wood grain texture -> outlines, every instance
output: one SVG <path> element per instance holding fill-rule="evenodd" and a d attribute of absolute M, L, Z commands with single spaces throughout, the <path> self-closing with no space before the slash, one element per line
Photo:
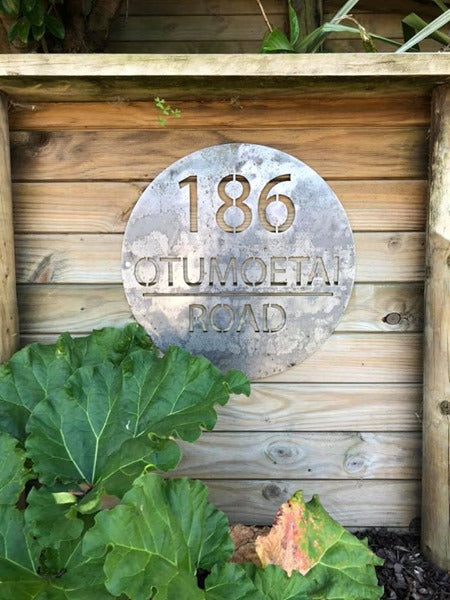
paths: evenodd
<path fill-rule="evenodd" d="M 450 359 L 450 219 L 450 86 L 444 86 L 434 91 L 431 139 L 431 168 L 429 213 L 427 235 L 427 265 L 425 283 L 425 302 L 424 419 L 422 522 L 422 548 L 426 555 L 439 567 L 446 570 L 450 569 Z"/>
<path fill-rule="evenodd" d="M 0 179 L 1 183 L 0 192 L 0 316 L 0 363 L 9 359 L 19 345 L 19 335 L 18 312 L 16 293 L 14 238 L 10 159 L 9 144 L 9 136 L 7 98 L 0 94 Z"/>
<path fill-rule="evenodd" d="M 211 145 L 234 142 L 256 143 L 271 146 L 300 158 L 324 177 L 344 179 L 415 179 L 426 178 L 426 129 L 421 127 L 401 128 L 336 128 L 331 129 L 315 128 L 305 128 L 294 130 L 225 130 L 203 131 L 192 130 L 166 131 L 103 131 L 11 132 L 11 147 L 13 179 L 22 181 L 43 180 L 137 180 L 153 178 L 174 161 L 194 151 Z"/>
<path fill-rule="evenodd" d="M 14 224 L 16 233 L 68 233 L 72 232 L 93 233 L 123 233 L 131 212 L 140 196 L 147 186 L 149 182 L 135 182 L 129 183 L 104 181 L 106 182 L 34 183 L 13 183 L 14 209 Z M 417 199 L 412 201 L 414 206 L 419 202 L 418 197 L 421 193 L 417 190 L 411 194 Z M 417 209 L 411 211 L 416 215 Z"/>
<path fill-rule="evenodd" d="M 260 100 L 256 99 L 230 99 L 219 101 L 177 101 L 176 106 L 181 112 L 181 118 L 168 119 L 165 130 L 174 129 L 237 128 L 270 128 L 288 127 L 368 127 L 429 126 L 430 101 L 428 97 L 393 98 L 382 96 L 378 98 L 309 98 Z M 161 129 L 157 119 L 160 113 L 151 102 L 122 102 L 115 103 L 44 103 L 12 105 L 10 111 L 10 130 L 42 130 L 53 131 L 57 130 L 144 129 Z"/>
<path fill-rule="evenodd" d="M 349 382 L 384 383 L 419 383 L 422 379 L 422 336 L 418 334 L 407 334 L 397 335 L 385 333 L 369 334 L 344 334 L 336 333 L 331 336 L 318 351 L 302 363 L 291 368 L 284 372 L 269 377 L 264 381 L 284 382 L 288 383 L 295 382 L 328 382 L 345 383 Z"/>
<path fill-rule="evenodd" d="M 179 41 L 152 41 L 143 40 L 139 41 L 109 41 L 107 45 L 107 50 L 109 53 L 130 54 L 168 54 L 172 53 L 183 54 L 231 54 L 229 53 L 254 54 L 259 53 L 261 49 L 261 40 L 219 40 Z"/>
<path fill-rule="evenodd" d="M 418 53 L 412 54 L 371 55 L 354 53 L 346 56 L 325 54 L 305 55 L 268 55 L 216 54 L 201 55 L 171 54 L 158 55 L 118 54 L 84 55 L 81 61 L 79 56 L 34 54 L 0 56 L 0 90 L 8 94 L 16 101 L 43 101 L 134 100 L 151 100 L 158 95 L 172 99 L 189 99 L 233 97 L 255 97 L 255 88 L 259 97 L 311 95 L 338 94 L 343 92 L 347 95 L 407 95 L 429 92 L 433 86 L 450 78 L 450 61 L 445 53 L 429 56 Z"/>
<path fill-rule="evenodd" d="M 18 292 L 21 329 L 23 333 L 44 332 L 49 333 L 62 331 L 83 332 L 107 326 L 122 327 L 133 319 L 121 285 L 28 285 L 20 285 Z M 423 286 L 419 284 L 388 284 L 382 285 L 356 284 L 349 305 L 337 327 L 337 331 L 374 332 L 399 332 L 406 331 L 411 332 L 422 331 L 423 313 Z"/>
<path fill-rule="evenodd" d="M 415 384 L 422 382 L 422 334 L 406 333 L 400 335 L 386 333 L 358 334 L 334 333 L 318 351 L 302 363 L 283 372 L 264 379 L 264 382 L 291 383 L 393 383 L 398 384 L 411 383 Z M 21 336 L 22 345 L 33 342 L 52 343 L 57 339 L 57 334 L 35 333 Z"/>
<path fill-rule="evenodd" d="M 13 184 L 14 212 L 14 225 L 16 233 L 123 233 L 132 209 L 149 182 L 105 182 L 19 183 Z M 343 181 L 329 180 L 328 182 L 344 206 L 353 231 L 424 231 L 427 199 L 427 182 L 420 180 L 377 180 Z"/>
<path fill-rule="evenodd" d="M 122 235 L 116 234 L 97 235 L 55 234 L 42 235 L 34 234 L 17 234 L 16 239 L 16 269 L 18 283 L 122 283 L 120 270 L 121 260 Z M 423 280 L 424 272 L 424 233 L 355 233 L 355 240 L 357 261 L 356 270 L 356 282 L 419 282 Z"/>
<path fill-rule="evenodd" d="M 0 56 L 0 76 L 19 83 L 23 77 L 45 77 L 56 78 L 61 83 L 66 81 L 68 77 L 80 78 L 117 77 L 123 80 L 130 77 L 143 77 L 158 78 L 162 85 L 163 79 L 171 77 L 180 77 L 187 78 L 204 77 L 237 78 L 250 78 L 256 80 L 263 77 L 301 77 L 314 79 L 321 78 L 344 78 L 372 77 L 378 80 L 385 78 L 423 77 L 425 78 L 450 77 L 450 61 L 448 55 L 440 54 L 429 56 L 421 54 L 393 54 L 388 57 L 379 56 L 375 54 L 338 56 L 321 54 L 282 54 L 250 56 L 244 57 L 238 54 L 224 55 L 162 55 L 146 56 L 138 55 L 86 54 L 81 61 L 79 55 L 61 54 L 37 54 L 19 55 L 9 54 Z"/>
<path fill-rule="evenodd" d="M 358 4 L 352 9 L 352 14 L 369 13 L 395 13 L 399 16 L 403 17 L 411 12 L 415 12 L 423 17 L 437 17 L 441 12 L 437 6 L 432 2 L 428 2 L 421 0 L 389 0 L 389 2 L 382 2 L 378 3 L 373 0 L 359 0 Z M 341 0 L 324 0 L 324 11 L 334 14 L 342 5 Z"/>
<path fill-rule="evenodd" d="M 417 384 L 276 384 L 256 383 L 252 385 L 250 397 L 240 396 L 233 396 L 226 406 L 217 408 L 219 416 L 215 431 L 270 431 L 274 432 L 305 431 L 419 431 L 421 427 L 421 415 L 422 387 Z"/>
<path fill-rule="evenodd" d="M 356 96 L 378 97 L 382 95 L 405 98 L 430 95 L 434 86 L 446 80 L 450 75 L 440 75 L 432 74 L 415 76 L 413 82 L 409 74 L 387 77 L 374 81 L 371 76 L 315 76 L 267 76 L 263 75 L 257 80 L 250 77 L 232 76 L 152 76 L 145 75 L 137 76 L 70 76 L 65 78 L 35 75 L 19 75 L 15 78 L 0 74 L 0 91 L 8 95 L 15 104 L 41 102 L 120 102 L 143 101 L 152 103 L 156 96 L 164 97 L 172 102 L 183 100 L 214 100 L 226 98 L 254 98 L 256 89 L 258 98 L 270 98 L 276 97 L 297 98 L 301 95 L 317 97 Z M 109 54 L 121 60 L 124 55 Z M 172 55 L 164 54 L 166 60 L 171 60 Z M 126 53 L 127 57 L 135 57 L 140 55 Z M 217 58 L 223 55 L 213 54 Z"/>
<path fill-rule="evenodd" d="M 245 485 L 239 480 L 212 480 L 206 481 L 210 491 L 209 499 L 227 514 L 232 523 L 257 524 L 271 524 L 281 503 L 285 501 L 299 489 L 303 490 L 307 501 L 314 494 L 318 494 L 324 506 L 332 516 L 345 526 L 357 526 L 361 528 L 368 526 L 405 527 L 420 514 L 420 483 L 416 481 L 313 481 L 298 480 L 283 481 L 266 479 L 261 481 L 247 481 Z"/>
<path fill-rule="evenodd" d="M 241 16 L 237 15 L 188 15 L 180 17 L 176 15 L 156 16 L 137 16 L 119 17 L 113 21 L 110 33 L 110 41 L 123 40 L 143 40 L 164 41 L 169 40 L 179 41 L 202 40 L 240 40 L 240 39 L 261 41 L 268 30 L 267 26 L 261 14 Z M 273 14 L 270 19 L 273 27 L 284 29 L 286 18 L 281 14 Z"/>
<path fill-rule="evenodd" d="M 250 432 L 216 433 L 204 433 L 195 444 L 181 443 L 183 457 L 173 476 L 187 476 L 191 478 L 226 479 L 288 479 L 292 478 L 311 479 L 420 479 L 421 461 L 421 437 L 419 433 L 334 433 L 308 433 L 288 432 L 282 433 Z"/>
<path fill-rule="evenodd" d="M 128 0 L 127 4 L 121 8 L 122 14 L 137 15 L 166 15 L 170 16 L 183 15 L 192 15 L 196 14 L 203 15 L 242 15 L 261 14 L 257 4 L 254 0 L 197 0 L 188 4 L 179 0 L 153 0 L 150 2 L 147 0 Z M 265 11 L 269 14 L 286 14 L 286 5 L 284 0 L 264 0 L 264 5 Z"/>

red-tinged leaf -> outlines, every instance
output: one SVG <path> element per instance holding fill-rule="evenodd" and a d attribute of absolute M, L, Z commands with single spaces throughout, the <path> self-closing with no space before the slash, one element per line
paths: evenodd
<path fill-rule="evenodd" d="M 272 528 L 268 535 L 257 537 L 255 545 L 257 554 L 263 566 L 276 565 L 285 570 L 289 576 L 297 576 L 297 572 L 305 577 L 304 583 L 312 587 L 310 591 L 320 589 L 322 598 L 354 600 L 377 600 L 382 594 L 382 588 L 378 587 L 374 566 L 383 564 L 381 560 L 369 550 L 366 542 L 359 540 L 330 517 L 320 503 L 318 497 L 314 496 L 310 502 L 304 503 L 303 494 L 300 490 L 280 508 Z"/>

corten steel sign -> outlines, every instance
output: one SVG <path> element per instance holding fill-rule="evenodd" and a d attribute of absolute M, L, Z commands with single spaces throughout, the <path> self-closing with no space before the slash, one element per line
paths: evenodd
<path fill-rule="evenodd" d="M 273 148 L 251 144 L 225 144 L 205 148 L 180 159 L 158 175 L 141 196 L 131 215 L 124 237 L 122 270 L 126 295 L 136 320 L 143 325 L 159 347 L 164 349 L 171 344 L 178 344 L 196 354 L 203 354 L 221 368 L 239 368 L 256 378 L 279 372 L 311 355 L 333 332 L 347 305 L 354 281 L 354 244 L 351 229 L 344 210 L 331 188 L 316 172 L 296 158 Z"/>

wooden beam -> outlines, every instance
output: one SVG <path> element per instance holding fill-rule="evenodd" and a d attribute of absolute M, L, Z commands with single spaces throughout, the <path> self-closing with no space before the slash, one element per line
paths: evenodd
<path fill-rule="evenodd" d="M 0 99 L 0 230 L 0 363 L 8 360 L 18 347 L 19 343 L 18 313 L 16 294 L 14 240 L 11 183 L 10 155 L 9 142 L 8 109 L 7 99 L 1 94 Z"/>
<path fill-rule="evenodd" d="M 331 93 L 336 96 L 345 91 L 346 95 L 379 95 L 381 89 L 386 94 L 397 95 L 429 91 L 433 86 L 450 80 L 450 57 L 447 53 L 388 54 L 357 54 L 284 54 L 280 55 L 204 54 L 120 54 L 62 55 L 58 54 L 0 55 L 0 90 L 19 101 L 49 101 L 150 100 L 159 95 L 171 100 L 209 98 L 296 96 L 300 93 L 312 95 Z"/>
<path fill-rule="evenodd" d="M 24 55 L 8 54 L 0 55 L 0 77 L 6 77 L 12 80 L 27 77 L 46 77 L 57 78 L 62 81 L 72 77 L 117 77 L 122 79 L 128 77 L 153 77 L 157 78 L 178 77 L 209 77 L 232 78 L 248 78 L 256 80 L 262 77 L 272 77 L 335 78 L 346 77 L 354 79 L 358 77 L 388 78 L 409 77 L 450 77 L 450 58 L 448 54 L 391 54 L 385 56 L 374 54 L 360 54 L 354 53 L 343 56 L 326 54 L 307 54 L 255 55 L 243 56 L 239 54 L 217 55 L 201 55 L 175 54 L 157 55 L 129 54 L 88 54 L 83 56 L 66 54 L 32 54 Z"/>
<path fill-rule="evenodd" d="M 425 554 L 442 569 L 450 570 L 450 456 L 449 452 L 450 430 L 449 416 L 450 412 L 450 86 L 441 86 L 434 91 L 432 108 L 430 196 L 426 250 L 425 307 L 424 400 L 423 431 L 423 489 L 422 512 L 422 547 Z"/>

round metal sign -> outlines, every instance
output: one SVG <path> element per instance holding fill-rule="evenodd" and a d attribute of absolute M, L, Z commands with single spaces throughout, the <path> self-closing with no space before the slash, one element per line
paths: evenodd
<path fill-rule="evenodd" d="M 125 292 L 134 316 L 161 349 L 177 343 L 195 354 L 203 354 L 221 369 L 238 368 L 255 378 L 271 375 L 303 360 L 314 352 L 332 333 L 346 308 L 354 281 L 354 244 L 351 229 L 343 207 L 327 183 L 312 169 L 296 158 L 273 148 L 252 144 L 233 143 L 204 148 L 180 159 L 158 175 L 141 196 L 132 213 L 125 232 L 122 269 Z"/>

